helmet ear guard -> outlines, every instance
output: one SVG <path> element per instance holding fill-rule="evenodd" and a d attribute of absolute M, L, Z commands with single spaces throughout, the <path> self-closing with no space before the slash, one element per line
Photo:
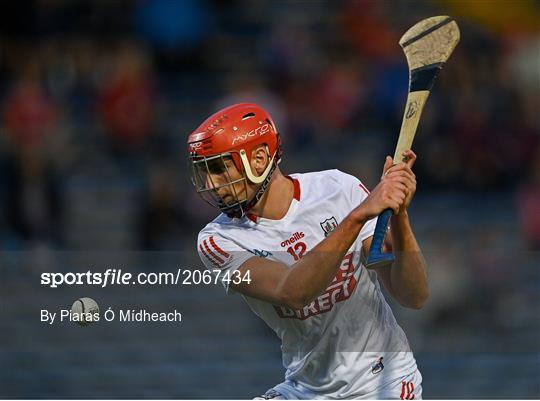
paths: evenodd
<path fill-rule="evenodd" d="M 268 161 L 268 165 L 267 166 L 261 175 L 257 177 L 253 173 L 245 150 L 241 148 L 240 152 L 240 156 L 244 169 L 246 175 L 250 182 L 257 184 L 261 184 L 268 176 L 272 168 L 277 151 Z M 268 146 L 266 146 L 266 151 L 269 157 L 270 156 Z"/>

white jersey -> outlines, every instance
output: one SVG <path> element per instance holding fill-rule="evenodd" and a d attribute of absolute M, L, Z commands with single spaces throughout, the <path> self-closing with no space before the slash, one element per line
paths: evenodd
<path fill-rule="evenodd" d="M 275 387 L 276 391 L 297 398 L 349 398 L 372 394 L 380 388 L 417 372 L 416 364 L 404 332 L 397 323 L 380 289 L 376 272 L 366 269 L 361 262 L 362 241 L 373 235 L 376 218 L 364 224 L 357 239 L 346 254 L 333 281 L 323 293 L 309 305 L 299 310 L 293 310 L 249 297 L 244 296 L 251 309 L 273 329 L 282 341 L 283 363 L 286 369 L 285 382 Z M 369 192 L 357 178 L 336 170 L 290 175 L 294 183 L 294 197 L 286 215 L 280 220 L 249 217 L 234 219 L 221 214 L 199 233 L 198 250 L 204 264 L 210 269 L 221 269 L 220 277 L 228 277 L 224 272 L 235 272 L 246 260 L 257 256 L 279 261 L 289 266 L 320 243 L 348 214 L 366 198 Z M 223 281 L 228 293 L 228 281 Z"/>

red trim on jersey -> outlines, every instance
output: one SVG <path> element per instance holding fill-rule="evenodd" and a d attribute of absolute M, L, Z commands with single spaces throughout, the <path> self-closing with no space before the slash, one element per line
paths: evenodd
<path fill-rule="evenodd" d="M 203 255 L 214 265 L 218 267 L 219 267 L 219 264 L 210 257 L 203 248 L 201 243 L 200 245 L 199 243 L 199 248 Z"/>
<path fill-rule="evenodd" d="M 402 381 L 402 387 L 401 392 L 400 399 L 403 400 L 405 395 L 406 383 L 405 381 Z"/>
<path fill-rule="evenodd" d="M 301 194 L 299 181 L 295 178 L 288 176 L 284 176 L 293 182 L 293 198 L 297 200 L 298 201 L 300 201 L 300 194 Z"/>
<path fill-rule="evenodd" d="M 359 183 L 359 187 L 363 189 L 369 196 L 370 192 L 362 183 L 361 183 Z"/>
<path fill-rule="evenodd" d="M 290 177 L 289 177 L 293 182 L 294 191 L 293 194 L 293 198 L 297 200 L 298 201 L 300 201 L 300 194 L 301 194 L 299 181 L 297 179 Z"/>
<path fill-rule="evenodd" d="M 222 263 L 226 262 L 213 252 L 212 251 L 209 247 L 206 238 L 203 242 L 204 247 L 209 254 L 216 260 L 217 260 L 219 264 L 224 264 Z"/>
<path fill-rule="evenodd" d="M 215 237 L 211 236 L 209 238 L 210 243 L 214 249 L 218 251 L 223 257 L 228 258 L 230 257 L 230 254 L 225 251 L 218 246 L 214 240 L 214 238 Z"/>
<path fill-rule="evenodd" d="M 292 181 L 293 185 L 293 198 L 297 200 L 298 201 L 300 201 L 300 197 L 301 193 L 299 181 L 296 179 L 292 177 L 288 176 L 285 177 L 289 179 Z M 246 217 L 253 222 L 256 223 L 258 222 L 258 216 L 248 213 L 247 215 L 246 213 Z"/>

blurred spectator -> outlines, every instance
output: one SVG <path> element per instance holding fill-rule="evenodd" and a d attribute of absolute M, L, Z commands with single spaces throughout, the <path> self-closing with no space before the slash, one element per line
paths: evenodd
<path fill-rule="evenodd" d="M 139 217 L 139 230 L 140 244 L 143 249 L 150 250 L 170 250 L 177 249 L 181 246 L 182 240 L 189 232 L 189 223 L 190 217 L 184 212 L 182 200 L 177 195 L 174 175 L 165 168 L 154 168 L 150 175 L 150 181 L 148 191 L 143 196 Z"/>
<path fill-rule="evenodd" d="M 519 209 L 520 223 L 528 245 L 530 249 L 536 251 L 540 250 L 540 145 L 537 149 L 532 167 L 530 176 L 518 193 L 518 205 Z"/>
<path fill-rule="evenodd" d="M 362 77 L 360 65 L 353 59 L 337 62 L 333 62 L 321 76 L 312 91 L 318 95 L 311 98 L 311 106 L 316 117 L 320 135 L 324 135 L 331 136 L 336 134 L 342 134 L 344 129 L 352 120 L 356 116 L 360 109 L 365 95 L 364 83 Z"/>
<path fill-rule="evenodd" d="M 354 46 L 356 51 L 375 63 L 386 61 L 395 60 L 399 54 L 396 51 L 396 44 L 399 39 L 399 35 L 395 32 L 395 28 L 389 24 L 388 12 L 394 7 L 387 7 L 384 3 L 370 0 L 354 0 L 346 2 L 345 6 L 337 13 L 342 20 L 343 38 Z"/>
<path fill-rule="evenodd" d="M 235 74 L 229 77 L 224 83 L 225 91 L 225 96 L 218 99 L 212 109 L 219 109 L 235 103 L 257 103 L 264 107 L 272 116 L 279 131 L 286 123 L 286 112 L 283 104 L 281 98 L 268 89 L 264 84 L 261 78 L 255 72 L 247 72 L 244 74 Z"/>
<path fill-rule="evenodd" d="M 43 242 L 49 245 L 58 246 L 62 244 L 64 236 L 63 215 L 64 206 L 61 179 L 51 162 L 35 149 L 24 149 L 8 158 L 3 172 L 6 195 L 6 207 L 5 211 L 9 228 L 21 240 L 28 243 L 37 242 Z"/>
<path fill-rule="evenodd" d="M 114 149 L 119 152 L 139 149 L 152 132 L 153 128 L 155 91 L 152 73 L 150 67 L 150 62 L 144 52 L 138 47 L 130 43 L 122 43 L 113 56 L 111 69 L 105 78 L 98 98 L 100 114 L 111 140 Z"/>
<path fill-rule="evenodd" d="M 267 35 L 263 35 L 258 47 L 260 55 L 268 70 L 272 88 L 279 92 L 286 91 L 289 85 L 293 85 L 300 80 L 308 80 L 316 78 L 325 64 L 325 55 L 319 43 L 316 43 L 317 37 L 312 27 L 307 26 L 297 19 L 297 16 L 285 13 L 271 17 L 275 20 L 280 20 L 273 23 Z"/>
<path fill-rule="evenodd" d="M 35 60 L 29 60 L 23 66 L 21 71 L 19 71 L 20 77 L 12 87 L 4 104 L 4 110 L 5 124 L 8 134 L 16 147 L 23 148 L 41 148 L 45 143 L 54 130 L 55 116 L 55 108 L 51 98 L 46 94 L 44 89 L 40 82 L 40 64 Z"/>
<path fill-rule="evenodd" d="M 62 186 L 60 177 L 49 154 L 51 148 L 58 133 L 57 116 L 56 107 L 52 99 L 46 92 L 41 82 L 42 69 L 38 57 L 25 59 L 20 59 L 21 65 L 19 70 L 15 71 L 17 78 L 4 102 L 4 118 L 7 137 L 7 145 L 8 151 L 5 155 L 2 174 L 5 196 L 5 219 L 11 232 L 24 243 L 43 242 L 57 247 L 63 240 L 63 217 Z"/>

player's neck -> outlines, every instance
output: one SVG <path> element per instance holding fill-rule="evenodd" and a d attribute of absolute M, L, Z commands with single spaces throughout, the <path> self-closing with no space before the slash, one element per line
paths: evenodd
<path fill-rule="evenodd" d="M 264 195 L 256 205 L 251 209 L 250 213 L 260 217 L 275 220 L 280 220 L 287 214 L 293 198 L 294 192 L 294 185 L 291 179 L 284 176 L 277 168 Z"/>

